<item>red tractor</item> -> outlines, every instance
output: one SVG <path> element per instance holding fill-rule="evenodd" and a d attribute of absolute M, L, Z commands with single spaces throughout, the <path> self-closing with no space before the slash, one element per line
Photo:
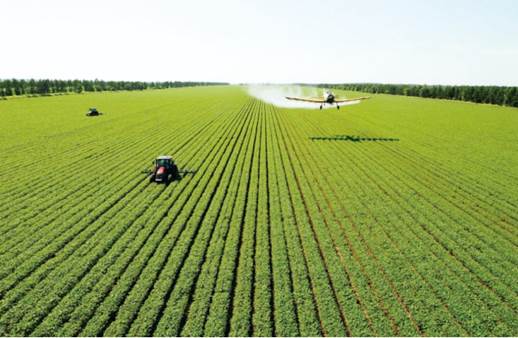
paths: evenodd
<path fill-rule="evenodd" d="M 150 174 L 149 178 L 150 182 L 164 183 L 167 184 L 172 181 L 179 179 L 180 175 L 178 168 L 174 162 L 171 156 L 158 156 L 153 162 L 154 167 Z"/>

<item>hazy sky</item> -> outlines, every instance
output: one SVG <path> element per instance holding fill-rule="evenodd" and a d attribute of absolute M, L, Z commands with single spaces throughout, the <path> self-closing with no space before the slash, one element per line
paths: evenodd
<path fill-rule="evenodd" d="M 165 80 L 193 80 L 243 82 L 360 82 L 518 85 L 518 0 L 487 1 L 449 0 L 396 0 L 376 1 L 320 0 L 316 1 L 286 0 L 237 1 L 145 0 L 0 0 L 0 78 L 42 78 L 128 80 L 160 81 Z"/>

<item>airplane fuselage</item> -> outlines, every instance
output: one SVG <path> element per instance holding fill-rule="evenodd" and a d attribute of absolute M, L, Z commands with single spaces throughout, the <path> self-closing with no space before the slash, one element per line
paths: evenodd
<path fill-rule="evenodd" d="M 331 105 L 336 104 L 337 109 L 341 109 L 340 108 L 339 104 L 335 101 L 335 96 L 331 91 L 327 90 L 325 90 L 323 95 L 324 101 L 320 106 L 320 109 L 322 109 L 325 104 L 329 104 Z"/>
<path fill-rule="evenodd" d="M 333 104 L 335 100 L 335 96 L 330 92 L 326 92 L 325 95 L 325 102 L 331 104 Z"/>

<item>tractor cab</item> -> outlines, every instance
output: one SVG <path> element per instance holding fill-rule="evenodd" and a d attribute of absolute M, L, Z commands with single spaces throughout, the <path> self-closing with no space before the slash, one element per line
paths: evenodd
<path fill-rule="evenodd" d="M 153 162 L 156 168 L 161 166 L 166 167 L 171 167 L 174 163 L 171 156 L 158 156 Z"/>
<path fill-rule="evenodd" d="M 179 178 L 179 173 L 178 169 L 171 156 L 158 156 L 153 162 L 154 167 L 152 172 L 149 178 L 151 182 L 155 182 L 159 183 L 162 182 L 167 184 L 171 181 Z"/>

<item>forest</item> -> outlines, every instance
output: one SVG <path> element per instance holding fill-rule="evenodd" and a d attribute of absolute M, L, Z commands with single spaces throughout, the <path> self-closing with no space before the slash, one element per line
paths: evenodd
<path fill-rule="evenodd" d="M 496 104 L 497 105 L 518 107 L 518 87 L 492 86 L 470 86 L 464 85 L 460 86 L 440 85 L 397 84 L 363 83 L 353 83 L 349 84 L 318 84 L 319 87 L 358 91 L 379 94 L 385 94 L 409 96 L 466 101 L 478 103 Z"/>
<path fill-rule="evenodd" d="M 195 82 L 189 81 L 185 82 L 177 81 L 153 82 L 127 81 L 82 80 L 34 79 L 0 79 L 0 97 L 17 96 L 21 95 L 36 96 L 49 95 L 59 93 L 76 93 L 87 92 L 131 90 L 159 89 L 198 86 L 217 85 L 223 85 L 228 83 L 218 82 Z"/>

